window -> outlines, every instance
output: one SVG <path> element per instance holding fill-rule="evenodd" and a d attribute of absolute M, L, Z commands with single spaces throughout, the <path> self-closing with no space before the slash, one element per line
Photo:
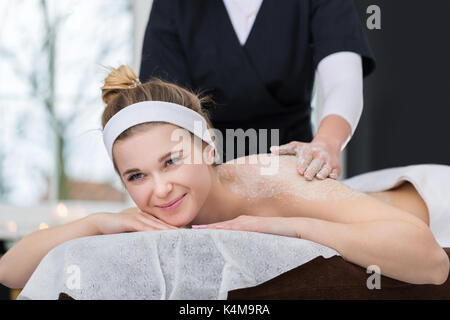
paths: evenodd
<path fill-rule="evenodd" d="M 44 199 L 70 199 L 70 192 L 64 189 L 72 183 L 110 183 L 120 188 L 120 181 L 114 171 L 103 145 L 101 130 L 101 114 L 104 108 L 100 88 L 108 72 L 101 66 L 133 65 L 133 26 L 133 0 L 64 1 L 56 0 L 2 0 L 0 4 L 0 92 L 0 201 L 22 206 L 35 204 Z"/>

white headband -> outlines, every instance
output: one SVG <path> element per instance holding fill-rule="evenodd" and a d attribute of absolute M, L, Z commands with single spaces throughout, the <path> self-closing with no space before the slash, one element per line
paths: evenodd
<path fill-rule="evenodd" d="M 112 161 L 112 148 L 115 141 L 120 134 L 129 128 L 136 125 L 148 122 L 155 122 L 160 121 L 174 124 L 183 128 L 189 131 L 214 147 L 215 147 L 210 135 L 205 119 L 198 113 L 184 106 L 172 103 L 160 101 L 145 101 L 128 106 L 116 113 L 106 124 L 103 131 L 103 138 L 105 146 Z"/>

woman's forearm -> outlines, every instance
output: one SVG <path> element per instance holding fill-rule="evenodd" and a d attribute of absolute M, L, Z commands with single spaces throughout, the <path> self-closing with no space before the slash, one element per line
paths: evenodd
<path fill-rule="evenodd" d="M 0 283 L 11 288 L 23 288 L 26 283 L 44 256 L 52 249 L 60 244 L 72 239 L 100 234 L 95 224 L 95 214 L 86 217 L 67 224 L 38 231 L 31 233 L 18 242 L 8 251 L 4 254 L 0 260 Z"/>
<path fill-rule="evenodd" d="M 383 220 L 359 223 L 345 224 L 310 218 L 292 218 L 296 226 L 297 233 L 301 238 L 322 244 L 336 250 L 346 260 L 366 268 L 371 265 L 377 265 L 383 275 L 413 284 L 441 284 L 447 279 L 449 270 L 449 260 L 447 255 L 434 238 L 431 232 L 405 221 Z"/>

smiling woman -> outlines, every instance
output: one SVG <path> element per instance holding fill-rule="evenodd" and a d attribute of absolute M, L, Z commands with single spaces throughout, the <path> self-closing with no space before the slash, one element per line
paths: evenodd
<path fill-rule="evenodd" d="M 119 213 L 99 212 L 66 225 L 39 231 L 24 238 L 0 259 L 0 282 L 13 287 L 22 287 L 45 254 L 54 247 L 68 240 L 92 235 L 154 230 L 175 230 L 181 227 L 224 229 L 266 233 L 309 240 L 336 250 L 346 260 L 364 267 L 376 264 L 384 275 L 403 281 L 418 284 L 441 284 L 447 280 L 450 260 L 433 235 L 427 223 L 438 224 L 439 209 L 423 212 L 422 207 L 409 211 L 412 206 L 403 206 L 401 201 L 396 201 L 395 189 L 386 197 L 377 197 L 361 192 L 332 179 L 308 181 L 297 172 L 295 156 L 270 154 L 252 155 L 218 165 L 215 161 L 215 145 L 207 129 L 211 128 L 207 116 L 201 109 L 202 98 L 178 86 L 156 79 L 140 84 L 130 67 L 122 66 L 112 70 L 103 87 L 103 99 L 107 105 L 103 114 L 104 142 L 118 175 L 139 210 L 129 210 Z M 450 168 L 444 166 L 439 175 L 429 175 L 425 166 L 418 171 L 434 179 L 437 184 L 445 182 L 445 171 L 450 177 Z M 404 199 L 409 198 L 412 203 L 421 204 L 420 194 L 399 188 Z M 268 163 L 277 165 L 271 175 L 263 174 L 262 165 Z M 203 125 L 204 131 L 196 130 L 195 121 Z M 196 161 L 196 154 L 202 155 L 200 161 Z M 448 201 L 444 195 L 438 201 Z"/>
<path fill-rule="evenodd" d="M 365 267 L 377 263 L 386 275 L 414 283 L 441 283 L 447 279 L 449 266 L 448 257 L 436 241 L 426 223 L 403 208 L 391 205 L 376 198 L 359 192 L 331 179 L 308 182 L 296 172 L 292 157 L 282 157 L 281 168 L 272 176 L 263 176 L 257 172 L 258 167 L 246 164 L 255 156 L 244 157 L 244 165 L 236 165 L 235 160 L 212 168 L 213 149 L 200 164 L 194 165 L 190 162 L 181 161 L 173 165 L 160 164 L 168 150 L 176 150 L 177 142 L 169 138 L 181 127 L 173 118 L 166 117 L 164 124 L 130 134 L 120 140 L 116 139 L 111 146 L 112 157 L 119 174 L 132 168 L 139 168 L 142 178 L 138 180 L 126 180 L 125 187 L 141 211 L 168 224 L 176 226 L 192 225 L 197 228 L 218 228 L 262 232 L 308 239 L 335 249 L 347 259 Z M 143 100 L 132 99 L 134 91 L 144 90 L 150 82 L 125 91 L 113 100 L 116 107 L 121 103 L 120 110 L 124 107 L 131 113 L 134 106 Z M 190 139 L 183 146 L 183 161 L 192 151 L 204 153 L 208 139 L 204 139 L 201 145 L 192 143 Z M 148 105 L 141 115 L 140 123 L 158 120 L 157 112 L 165 113 Z M 128 75 L 128 82 L 135 83 L 136 77 L 130 68 L 123 67 L 123 75 Z M 128 117 L 122 131 L 138 128 Z M 181 107 L 176 111 L 183 115 L 188 104 L 168 99 Z M 260 155 L 271 160 L 280 159 L 274 155 Z M 147 100 L 159 101 L 152 96 L 150 86 Z M 369 236 L 371 241 L 356 241 Z M 179 92 L 186 93 L 182 88 L 175 89 Z M 167 83 L 167 89 L 174 88 Z"/>
<path fill-rule="evenodd" d="M 194 219 L 204 206 L 209 207 L 205 201 L 213 183 L 211 178 L 214 174 L 216 166 L 214 162 L 214 148 L 210 148 L 209 155 L 204 152 L 208 146 L 208 142 L 196 143 L 196 136 L 186 129 L 176 125 L 162 121 L 143 121 L 137 125 L 134 125 L 120 132 L 111 144 L 111 155 L 114 166 L 130 196 L 143 213 L 154 216 L 166 223 L 179 227 L 187 224 Z M 143 118 L 146 111 L 157 118 L 159 113 L 169 112 L 170 105 L 165 103 L 176 104 L 175 112 L 188 111 L 193 111 L 204 119 L 208 130 L 212 128 L 207 116 L 201 109 L 201 104 L 209 99 L 200 97 L 184 89 L 157 79 L 129 88 L 129 83 L 136 83 L 137 79 L 136 75 L 132 69 L 121 65 L 118 69 L 113 69 L 110 74 L 105 80 L 102 93 L 103 99 L 107 106 L 103 114 L 102 122 L 106 132 L 108 122 L 117 114 L 123 110 L 131 110 L 130 105 L 143 107 L 139 114 L 139 118 Z M 196 154 L 207 155 L 205 160 L 195 162 Z M 137 106 L 137 104 L 151 101 L 158 104 Z M 168 206 L 181 198 L 176 205 Z M 175 135 L 183 139 L 172 139 Z M 178 113 L 172 114 L 175 118 Z M 163 109 L 158 109 L 160 105 Z"/>
<path fill-rule="evenodd" d="M 180 147 L 178 142 L 170 141 L 171 133 L 178 128 L 171 124 L 162 124 L 115 143 L 113 153 L 117 169 L 121 176 L 125 187 L 133 200 L 141 211 L 154 216 L 169 224 L 180 227 L 188 224 L 200 210 L 208 195 L 211 184 L 211 167 L 205 163 L 189 165 L 192 152 L 190 146 Z M 164 150 L 175 150 L 168 152 Z"/>

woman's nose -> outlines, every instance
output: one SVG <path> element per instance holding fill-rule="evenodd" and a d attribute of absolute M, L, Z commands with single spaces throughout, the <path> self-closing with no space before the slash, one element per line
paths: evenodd
<path fill-rule="evenodd" d="M 155 193 L 156 193 L 158 197 L 164 198 L 167 193 L 171 193 L 170 192 L 172 189 L 172 184 L 168 181 L 164 179 L 160 178 L 156 178 L 158 179 L 155 179 Z"/>

